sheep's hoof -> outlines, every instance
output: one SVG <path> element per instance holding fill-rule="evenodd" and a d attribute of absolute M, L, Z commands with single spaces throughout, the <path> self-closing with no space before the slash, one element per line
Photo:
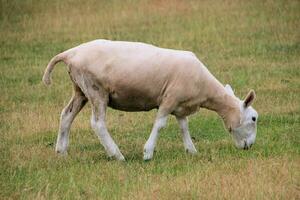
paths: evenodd
<path fill-rule="evenodd" d="M 56 150 L 57 155 L 62 156 L 66 156 L 69 154 L 67 153 L 69 152 L 65 151 Z"/>
<path fill-rule="evenodd" d="M 125 159 L 123 155 L 122 154 L 120 155 L 115 156 L 116 160 L 121 161 L 125 161 Z"/>
<path fill-rule="evenodd" d="M 152 159 L 153 155 L 153 151 L 144 151 L 144 153 L 143 160 L 146 161 L 150 161 Z"/>
<path fill-rule="evenodd" d="M 197 150 L 195 149 L 185 149 L 186 153 L 194 155 L 195 154 L 197 154 Z"/>

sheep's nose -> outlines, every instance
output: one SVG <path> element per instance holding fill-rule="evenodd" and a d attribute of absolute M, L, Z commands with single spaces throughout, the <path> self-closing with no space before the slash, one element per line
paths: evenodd
<path fill-rule="evenodd" d="M 254 144 L 249 144 L 249 146 L 245 140 L 243 149 L 245 150 L 249 150 L 253 145 Z"/>
<path fill-rule="evenodd" d="M 244 148 L 242 149 L 246 150 L 251 149 L 249 148 L 253 145 L 251 143 L 250 146 L 248 146 L 246 141 L 244 141 Z"/>

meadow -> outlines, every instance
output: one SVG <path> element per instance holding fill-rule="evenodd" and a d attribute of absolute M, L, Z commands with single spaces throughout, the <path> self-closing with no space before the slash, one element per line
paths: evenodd
<path fill-rule="evenodd" d="M 300 199 L 300 11 L 300 2 L 296 0 L 268 0 L 264 1 L 226 0 L 181 1 L 177 0 L 123 0 L 102 1 L 92 0 L 81 1 L 77 0 L 0 0 L 0 199 Z M 142 158 L 143 146 L 149 136 L 156 111 L 131 113 L 108 109 L 107 122 L 110 132 L 126 159 L 126 163 L 108 159 L 98 139 L 90 127 L 90 105 L 87 105 L 75 120 L 71 129 L 68 157 L 57 156 L 54 151 L 61 110 L 68 102 L 72 94 L 72 86 L 65 66 L 61 63 L 54 69 L 52 87 L 45 87 L 41 81 L 44 69 L 51 58 L 58 53 L 77 45 L 98 38 L 146 42 L 163 47 L 193 51 L 197 56 L 223 84 L 230 83 L 238 97 L 243 98 L 251 88 L 255 90 L 257 98 L 253 106 L 259 113 L 256 144 L 249 151 L 239 150 L 235 148 L 229 134 L 225 131 L 221 120 L 216 113 L 204 109 L 189 118 L 190 131 L 199 154 L 193 156 L 185 153 L 178 126 L 174 117 L 169 117 L 168 124 L 161 132 L 153 160 L 145 163 Z"/>

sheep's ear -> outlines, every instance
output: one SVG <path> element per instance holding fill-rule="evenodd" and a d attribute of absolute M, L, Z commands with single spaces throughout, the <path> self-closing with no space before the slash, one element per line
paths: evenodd
<path fill-rule="evenodd" d="M 227 84 L 226 83 L 225 88 L 226 91 L 229 95 L 234 96 L 234 92 L 232 88 L 229 84 Z"/>
<path fill-rule="evenodd" d="M 244 103 L 244 107 L 246 108 L 250 106 L 253 102 L 256 96 L 254 90 L 250 90 L 246 97 L 245 96 Z"/>

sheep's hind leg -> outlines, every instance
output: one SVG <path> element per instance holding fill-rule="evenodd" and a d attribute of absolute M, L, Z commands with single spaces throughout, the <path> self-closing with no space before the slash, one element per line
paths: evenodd
<path fill-rule="evenodd" d="M 92 106 L 92 110 L 91 125 L 93 129 L 98 137 L 101 143 L 104 147 L 109 157 L 114 157 L 118 160 L 122 160 L 121 161 L 125 160 L 124 156 L 122 154 L 107 130 L 105 120 L 108 98 L 105 97 L 106 95 L 98 91 L 94 91 L 92 95 L 90 95 L 91 99 Z"/>
<path fill-rule="evenodd" d="M 87 99 L 81 91 L 77 86 L 74 86 L 74 94 L 67 106 L 62 110 L 60 121 L 60 126 L 57 139 L 56 148 L 56 152 L 62 154 L 66 154 L 67 152 L 68 145 L 69 141 L 69 133 L 71 125 L 76 116 L 84 106 L 86 104 L 87 100 Z"/>

